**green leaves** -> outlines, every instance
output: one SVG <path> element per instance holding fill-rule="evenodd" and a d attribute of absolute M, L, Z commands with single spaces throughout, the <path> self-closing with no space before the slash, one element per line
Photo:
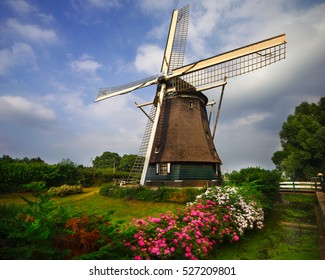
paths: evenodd
<path fill-rule="evenodd" d="M 319 172 L 324 172 L 325 168 L 325 98 L 321 98 L 318 104 L 304 102 L 295 108 L 295 114 L 289 115 L 280 132 L 280 138 L 282 147 L 282 151 L 275 152 L 272 159 L 278 170 L 285 173 L 286 176 L 292 179 L 308 180 Z"/>

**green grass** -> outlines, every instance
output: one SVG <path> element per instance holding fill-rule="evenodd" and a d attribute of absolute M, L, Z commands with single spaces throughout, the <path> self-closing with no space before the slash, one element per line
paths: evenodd
<path fill-rule="evenodd" d="M 125 200 L 121 199 L 110 198 L 99 195 L 99 188 L 85 188 L 82 194 L 73 195 L 60 198 L 60 197 L 51 198 L 57 206 L 61 206 L 72 215 L 80 213 L 91 214 L 101 216 L 105 215 L 110 211 L 115 211 L 111 216 L 113 222 L 123 221 L 128 222 L 132 220 L 132 218 L 147 218 L 149 215 L 156 216 L 169 210 L 173 211 L 180 207 L 180 204 L 172 203 L 163 203 Z M 22 205 L 27 204 L 19 196 L 24 196 L 32 200 L 31 194 L 11 194 L 9 195 L 0 195 L 0 204 L 10 205 L 11 204 Z"/>

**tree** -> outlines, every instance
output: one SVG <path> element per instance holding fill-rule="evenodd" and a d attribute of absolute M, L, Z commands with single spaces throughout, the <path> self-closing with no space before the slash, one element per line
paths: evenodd
<path fill-rule="evenodd" d="M 135 161 L 136 161 L 137 155 L 133 154 L 125 154 L 121 159 L 119 166 L 119 170 L 121 171 L 130 172 L 133 166 Z"/>
<path fill-rule="evenodd" d="M 304 102 L 297 106 L 293 115 L 289 115 L 286 122 L 285 121 L 279 134 L 282 148 L 282 150 L 274 153 L 272 159 L 278 170 L 285 173 L 285 175 L 292 179 L 308 180 L 319 172 L 325 172 L 325 99 L 323 96 L 317 104 Z"/>
<path fill-rule="evenodd" d="M 117 153 L 106 151 L 101 156 L 97 156 L 92 162 L 93 166 L 96 168 L 113 168 L 118 166 L 120 162 L 121 158 Z"/>

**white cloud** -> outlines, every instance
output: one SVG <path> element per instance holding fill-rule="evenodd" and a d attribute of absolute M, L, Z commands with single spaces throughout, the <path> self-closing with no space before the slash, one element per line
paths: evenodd
<path fill-rule="evenodd" d="M 80 73 L 92 74 L 96 74 L 97 70 L 98 70 L 103 67 L 101 64 L 96 61 L 95 60 L 94 58 L 86 54 L 84 54 L 78 59 L 74 60 L 70 63 L 70 67 L 72 71 Z"/>
<path fill-rule="evenodd" d="M 109 8 L 118 6 L 118 1 L 116 0 L 89 0 L 85 1 L 87 2 L 94 7 L 99 8 Z"/>
<path fill-rule="evenodd" d="M 254 113 L 244 117 L 237 119 L 233 122 L 234 127 L 238 128 L 244 126 L 248 126 L 262 121 L 266 119 L 271 114 L 264 112 L 266 113 Z"/>
<path fill-rule="evenodd" d="M 53 122 L 56 118 L 55 112 L 52 109 L 48 108 L 41 104 L 20 96 L 0 96 L 0 118 L 4 119 L 8 121 L 12 121 L 21 125 L 37 126 L 41 126 L 43 127 L 46 123 Z"/>
<path fill-rule="evenodd" d="M 118 7 L 120 5 L 118 0 L 72 0 L 72 5 L 74 8 L 75 9 L 80 12 L 90 12 L 90 10 L 98 10 L 103 9 L 108 10 L 112 8 Z"/>
<path fill-rule="evenodd" d="M 7 0 L 6 2 L 10 7 L 13 10 L 20 15 L 31 15 L 34 17 L 38 17 L 45 22 L 49 22 L 53 20 L 53 16 L 52 15 L 48 15 L 41 12 L 39 10 L 37 7 L 30 4 L 27 1 L 23 0 Z"/>
<path fill-rule="evenodd" d="M 139 5 L 141 9 L 145 12 L 149 12 L 156 11 L 160 12 L 162 10 L 168 10 L 176 8 L 180 8 L 174 3 L 176 1 L 172 0 L 164 0 L 163 2 L 159 1 L 145 0 L 141 0 L 143 1 L 139 1 Z"/>
<path fill-rule="evenodd" d="M 16 12 L 20 14 L 28 14 L 35 10 L 34 9 L 29 3 L 23 0 L 6 0 L 7 4 Z"/>
<path fill-rule="evenodd" d="M 20 42 L 15 42 L 13 46 L 9 49 L 1 49 L 0 52 L 0 75 L 2 75 L 6 74 L 16 67 L 25 67 L 29 69 L 35 69 L 37 66 L 36 59 L 36 55 L 32 47 L 24 43 Z"/>
<path fill-rule="evenodd" d="M 6 25 L 9 30 L 10 31 L 19 35 L 19 36 L 35 42 L 46 43 L 53 43 L 57 41 L 58 39 L 57 35 L 54 30 L 50 29 L 43 28 L 37 25 L 31 24 L 24 24 L 20 22 L 16 19 L 11 18 L 6 21 Z"/>
<path fill-rule="evenodd" d="M 138 48 L 136 57 L 134 63 L 135 66 L 138 71 L 144 72 L 147 74 L 152 75 L 160 72 L 164 51 L 162 49 L 155 45 L 154 45 L 147 44 L 143 45 Z"/>

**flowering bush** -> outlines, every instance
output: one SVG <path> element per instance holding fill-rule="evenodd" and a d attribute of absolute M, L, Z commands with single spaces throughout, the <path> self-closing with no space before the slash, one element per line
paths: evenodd
<path fill-rule="evenodd" d="M 48 190 L 48 194 L 52 196 L 64 197 L 65 196 L 82 193 L 83 189 L 81 186 L 75 185 L 67 185 L 65 184 L 59 187 L 52 187 Z"/>
<path fill-rule="evenodd" d="M 203 194 L 198 196 L 194 202 L 187 205 L 185 209 L 179 211 L 175 214 L 170 211 L 164 214 L 160 214 L 159 218 L 149 217 L 146 219 L 134 219 L 130 227 L 135 227 L 134 242 L 126 241 L 125 245 L 133 251 L 135 259 L 207 259 L 212 250 L 216 249 L 225 241 L 231 242 L 238 241 L 246 229 L 252 229 L 255 225 L 260 229 L 263 225 L 263 211 L 259 204 L 251 198 L 244 197 L 236 187 L 226 187 L 211 187 Z"/>
<path fill-rule="evenodd" d="M 246 229 L 253 229 L 254 225 L 260 229 L 263 227 L 264 215 L 262 208 L 256 200 L 255 202 L 249 194 L 245 198 L 245 193 L 241 193 L 240 189 L 236 187 L 230 186 L 226 186 L 224 187 L 219 187 L 209 188 L 204 194 L 197 196 L 196 202 L 201 200 L 208 201 L 213 200 L 218 206 L 218 211 L 222 214 L 226 216 L 232 223 L 234 228 L 242 235 Z"/>

